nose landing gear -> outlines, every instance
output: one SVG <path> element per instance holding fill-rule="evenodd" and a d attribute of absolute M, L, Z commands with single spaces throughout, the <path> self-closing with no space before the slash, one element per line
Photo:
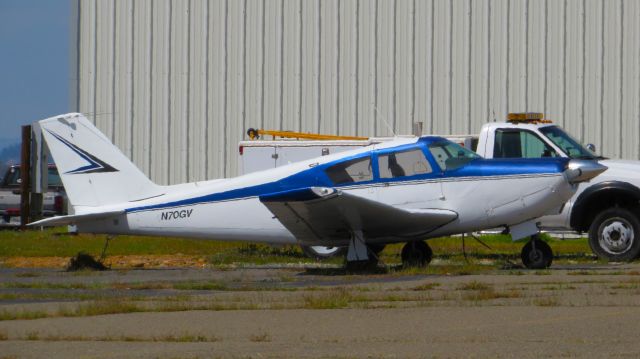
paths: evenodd
<path fill-rule="evenodd" d="M 553 258 L 553 254 L 552 250 L 548 244 L 540 239 L 537 235 L 533 235 L 528 243 L 522 248 L 521 257 L 523 264 L 530 269 L 546 269 L 551 265 Z"/>

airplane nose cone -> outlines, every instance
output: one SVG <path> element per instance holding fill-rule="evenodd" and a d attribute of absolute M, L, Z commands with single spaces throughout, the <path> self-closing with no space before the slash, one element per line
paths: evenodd
<path fill-rule="evenodd" d="M 573 159 L 569 161 L 567 170 L 565 171 L 567 179 L 570 183 L 578 183 L 588 181 L 597 176 L 608 169 L 606 166 L 602 165 L 597 162 L 593 160 L 581 160 Z"/>

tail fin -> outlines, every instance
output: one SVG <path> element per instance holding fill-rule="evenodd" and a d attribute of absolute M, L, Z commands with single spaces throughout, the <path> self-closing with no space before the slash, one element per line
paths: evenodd
<path fill-rule="evenodd" d="M 144 199 L 162 194 L 162 188 L 152 182 L 115 146 L 92 124 L 80 113 L 71 113 L 39 121 L 43 136 L 56 164 L 69 199 L 70 204 L 75 208 L 79 206 L 94 207 Z"/>

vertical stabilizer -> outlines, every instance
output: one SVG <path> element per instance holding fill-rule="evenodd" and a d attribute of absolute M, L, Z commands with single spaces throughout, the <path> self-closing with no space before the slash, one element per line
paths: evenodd
<path fill-rule="evenodd" d="M 39 121 L 43 135 L 57 167 L 71 204 L 75 207 L 81 206 L 95 207 L 139 200 L 162 194 L 162 187 L 158 186 L 152 182 L 115 146 L 92 124 L 80 113 L 70 113 Z"/>

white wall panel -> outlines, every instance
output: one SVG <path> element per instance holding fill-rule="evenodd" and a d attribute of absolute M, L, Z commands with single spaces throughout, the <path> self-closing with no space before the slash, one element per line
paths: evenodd
<path fill-rule="evenodd" d="M 206 178 L 207 142 L 206 136 L 208 123 L 207 112 L 207 89 L 208 77 L 207 58 L 208 24 L 207 20 L 208 12 L 208 2 L 204 0 L 190 0 L 189 23 L 189 69 L 188 107 L 189 123 L 187 138 L 187 153 L 189 166 L 187 176 L 187 180 L 191 181 L 199 179 Z M 200 150 L 191 152 L 191 148 Z"/>
<path fill-rule="evenodd" d="M 133 43 L 132 33 L 133 29 L 133 2 L 114 1 L 114 13 L 115 17 L 114 32 L 115 49 L 122 49 L 122 51 L 114 51 L 113 100 L 113 120 L 118 119 L 117 121 L 113 121 L 114 130 L 114 143 L 131 159 L 133 155 L 133 149 L 132 126 L 133 122 L 132 113 L 132 102 L 134 97 L 133 88 L 133 81 L 132 77 L 133 65 L 132 57 L 134 52 L 132 47 Z"/>
<path fill-rule="evenodd" d="M 319 88 L 319 107 L 320 114 L 319 118 L 320 122 L 319 133 L 337 133 L 338 129 L 340 103 L 338 97 L 338 81 L 339 41 L 338 5 L 337 0 L 319 1 L 320 10 L 319 29 L 320 36 L 319 59 L 320 59 L 319 68 L 320 87 Z"/>
<path fill-rule="evenodd" d="M 244 64 L 245 82 L 243 85 L 244 99 L 244 119 L 246 128 L 264 128 L 264 115 L 263 111 L 264 99 L 264 80 L 263 75 L 264 57 L 266 49 L 264 28 L 265 24 L 264 10 L 266 3 L 261 0 L 248 0 L 246 3 L 246 17 L 245 34 L 246 40 L 245 44 L 246 57 L 237 60 Z"/>
<path fill-rule="evenodd" d="M 395 12 L 395 50 L 393 55 L 395 56 L 395 114 L 396 124 L 394 130 L 397 133 L 411 133 L 414 120 L 414 82 L 413 82 L 415 58 L 414 53 L 415 42 L 414 33 L 414 8 L 415 2 L 411 0 L 398 0 Z"/>
<path fill-rule="evenodd" d="M 152 0 L 143 0 L 132 3 L 133 7 L 133 31 L 131 35 L 133 52 L 131 61 L 133 62 L 131 79 L 132 85 L 131 103 L 132 109 L 131 119 L 132 129 L 132 158 L 145 174 L 150 175 L 151 137 L 155 124 L 152 128 L 151 95 L 153 91 L 151 87 L 152 69 L 152 47 L 153 38 L 152 15 Z"/>
<path fill-rule="evenodd" d="M 617 140 L 622 136 L 621 130 L 622 110 L 621 104 L 622 96 L 622 48 L 621 44 L 622 40 L 621 17 L 621 0 L 605 1 L 604 14 L 603 35 L 604 39 L 603 74 L 603 97 L 602 101 L 603 105 L 603 115 L 601 119 L 603 126 L 602 137 L 603 145 L 602 150 L 616 158 L 620 157 L 622 150 L 622 141 Z"/>
<path fill-rule="evenodd" d="M 415 63 L 413 79 L 415 88 L 415 115 L 414 117 L 416 122 L 423 122 L 423 133 L 432 133 L 433 125 L 433 98 L 432 94 L 433 84 L 433 50 L 434 2 L 420 1 L 415 1 Z"/>
<path fill-rule="evenodd" d="M 115 55 L 120 49 L 114 49 L 115 41 L 115 0 L 107 0 L 97 2 L 96 16 L 96 50 L 95 55 L 96 59 L 95 100 L 95 107 L 94 118 L 96 126 L 103 130 L 106 136 L 115 142 L 114 135 L 114 122 L 116 114 L 114 113 L 115 73 Z"/>
<path fill-rule="evenodd" d="M 489 92 L 491 84 L 490 69 L 491 54 L 488 44 L 490 43 L 489 38 L 491 35 L 490 31 L 489 0 L 481 0 L 479 1 L 470 1 L 470 6 L 469 10 L 471 16 L 469 29 L 470 35 L 470 42 L 469 94 L 469 129 L 467 129 L 470 133 L 478 132 L 483 124 L 490 120 L 491 114 L 489 107 Z"/>
<path fill-rule="evenodd" d="M 245 129 L 242 121 L 244 113 L 244 94 L 245 72 L 243 66 L 243 61 L 245 54 L 245 47 L 243 42 L 245 38 L 244 32 L 246 27 L 254 26 L 256 24 L 244 23 L 245 10 L 245 4 L 241 1 L 227 0 L 227 20 L 226 43 L 227 50 L 226 61 L 227 74 L 226 81 L 226 109 L 225 120 L 227 124 L 225 136 L 225 154 L 226 162 L 224 175 L 233 174 L 237 173 L 237 161 L 233 160 L 237 157 L 237 139 L 243 138 Z"/>
<path fill-rule="evenodd" d="M 265 50 L 264 59 L 264 70 L 263 99 L 264 103 L 262 112 L 264 120 L 263 128 L 282 128 L 282 85 L 283 27 L 282 17 L 283 7 L 283 0 L 268 0 L 264 2 L 264 46 Z"/>
<path fill-rule="evenodd" d="M 150 129 L 151 133 L 151 141 L 150 178 L 159 183 L 164 184 L 170 183 L 168 174 L 171 170 L 168 165 L 169 161 L 169 125 L 170 99 L 171 93 L 169 84 L 170 76 L 171 40 L 170 42 L 171 2 L 154 2 L 152 19 L 153 35 L 151 58 L 151 83 L 152 92 L 151 101 L 151 113 L 152 125 Z"/>
<path fill-rule="evenodd" d="M 337 109 L 338 127 L 338 134 L 343 135 L 354 135 L 357 133 L 358 115 L 357 111 L 358 75 L 358 23 L 357 19 L 358 1 L 343 1 L 339 3 L 340 8 L 337 13 L 339 16 L 339 27 L 338 62 L 337 66 L 338 76 L 338 85 L 336 97 L 339 104 Z"/>
<path fill-rule="evenodd" d="M 621 141 L 622 147 L 622 158 L 640 158 L 640 134 L 639 130 L 640 124 L 640 46 L 638 46 L 640 30 L 640 2 L 632 0 L 626 0 L 621 3 L 623 17 L 620 25 L 623 30 L 622 49 L 622 116 L 622 134 L 625 141 Z"/>
<path fill-rule="evenodd" d="M 566 92 L 564 117 L 568 129 L 578 129 L 581 133 L 577 136 L 587 143 L 596 144 L 598 149 L 602 149 L 602 114 L 603 58 L 604 45 L 603 40 L 603 8 L 604 2 L 597 0 L 588 0 L 584 1 L 570 0 L 567 7 L 567 22 L 576 25 L 567 27 L 567 47 L 574 49 L 574 44 L 579 44 L 580 51 L 568 51 L 565 63 Z M 584 119 L 580 125 L 575 122 L 576 116 L 583 109 Z M 584 20 L 584 26 L 579 25 L 579 15 L 581 11 L 585 11 Z M 581 82 L 572 80 L 579 75 L 584 76 L 584 86 L 580 86 Z M 587 5 L 582 9 L 583 4 Z"/>
<path fill-rule="evenodd" d="M 423 121 L 425 134 L 477 132 L 486 120 L 503 120 L 507 112 L 540 110 L 581 140 L 595 144 L 606 156 L 638 159 L 640 149 L 640 3 L 633 0 L 343 0 L 169 0 L 91 0 L 74 2 L 74 42 L 71 83 L 74 109 L 83 112 L 155 181 L 164 184 L 236 175 L 237 171 L 237 141 L 244 139 L 248 127 L 371 136 L 410 132 L 413 121 Z"/>
<path fill-rule="evenodd" d="M 470 22 L 471 10 L 469 1 L 464 0 L 452 2 L 451 27 L 452 32 L 450 40 L 451 86 L 447 101 L 450 111 L 450 122 L 446 132 L 449 133 L 470 133 L 470 115 L 469 110 L 471 93 L 470 92 Z"/>
<path fill-rule="evenodd" d="M 226 35 L 228 27 L 226 14 L 228 10 L 227 0 L 209 1 L 208 18 L 209 37 L 207 41 L 208 65 L 207 112 L 208 116 L 207 135 L 206 179 L 225 177 L 226 162 L 234 160 L 233 153 L 228 160 L 225 152 L 227 119 L 226 114 L 226 91 L 227 73 L 226 68 L 228 47 L 227 49 Z"/>
<path fill-rule="evenodd" d="M 301 115 L 301 82 L 302 60 L 301 54 L 302 46 L 301 23 L 302 19 L 301 14 L 301 9 L 302 5 L 301 1 L 285 0 L 283 6 L 284 6 L 283 25 L 283 54 L 281 67 L 282 71 L 282 129 L 294 131 L 300 131 Z"/>
<path fill-rule="evenodd" d="M 562 1 L 546 0 L 546 13 L 545 17 L 546 23 L 546 91 L 545 102 L 546 106 L 543 110 L 551 118 L 563 125 L 565 124 L 564 117 L 565 91 L 565 86 L 564 75 L 566 51 L 565 46 L 565 33 L 566 23 L 564 19 L 566 1 Z M 582 118 L 582 112 L 578 116 Z"/>
<path fill-rule="evenodd" d="M 358 57 L 359 61 L 358 66 L 357 101 L 357 135 L 370 135 L 375 134 L 377 128 L 376 123 L 377 114 L 375 109 L 376 103 L 377 86 L 376 79 L 377 57 L 378 50 L 376 37 L 377 33 L 376 29 L 378 13 L 377 8 L 377 1 L 359 0 L 357 12 L 358 32 Z"/>
<path fill-rule="evenodd" d="M 452 44 L 451 40 L 453 29 L 452 15 L 453 3 L 446 1 L 436 1 L 434 8 L 434 40 L 432 49 L 433 63 L 433 90 L 432 98 L 433 108 L 432 117 L 433 125 L 430 132 L 437 134 L 445 134 L 451 132 L 451 113 L 452 103 L 450 103 L 451 96 L 452 74 Z"/>
<path fill-rule="evenodd" d="M 301 123 L 301 131 L 308 132 L 318 132 L 320 127 L 320 87 L 322 83 L 320 76 L 320 41 L 321 37 L 320 28 L 320 1 L 316 0 L 312 1 L 301 1 L 302 11 L 302 27 L 301 31 L 302 41 L 302 68 L 301 91 L 302 104 Z"/>

